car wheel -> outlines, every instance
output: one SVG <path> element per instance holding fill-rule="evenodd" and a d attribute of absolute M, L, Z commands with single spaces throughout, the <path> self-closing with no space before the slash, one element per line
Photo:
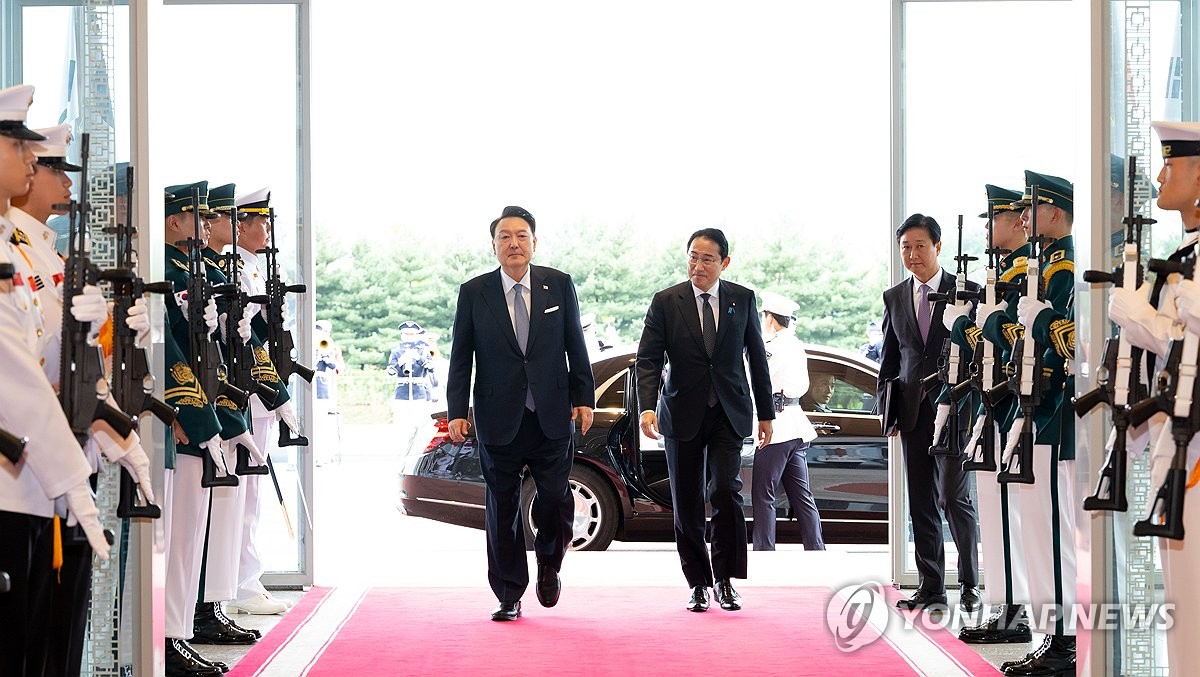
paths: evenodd
<path fill-rule="evenodd" d="M 619 516 L 616 499 L 607 483 L 597 472 L 588 467 L 576 464 L 572 468 L 569 480 L 570 490 L 574 503 L 573 536 L 569 547 L 573 550 L 605 550 L 615 538 Z M 535 492 L 532 480 L 526 480 L 522 493 L 521 513 L 526 537 L 527 548 L 532 549 L 535 531 L 533 527 L 531 512 Z"/>

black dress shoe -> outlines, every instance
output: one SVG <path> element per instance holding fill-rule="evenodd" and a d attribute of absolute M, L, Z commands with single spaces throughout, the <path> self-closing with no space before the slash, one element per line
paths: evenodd
<path fill-rule="evenodd" d="M 1048 635 L 1040 648 L 1021 661 L 1003 668 L 1004 675 L 1022 677 L 1064 677 L 1076 675 L 1076 641 L 1075 636 Z"/>
<path fill-rule="evenodd" d="M 709 608 L 708 587 L 701 585 L 692 588 L 692 593 L 687 606 L 688 610 L 694 612 L 705 612 Z"/>
<path fill-rule="evenodd" d="M 246 628 L 237 624 L 234 620 L 224 613 L 222 603 L 218 602 L 210 603 L 197 603 L 194 615 L 194 623 L 198 623 L 202 621 L 211 622 L 216 622 L 241 632 L 248 633 L 254 636 L 256 640 L 262 638 L 262 633 L 258 629 Z"/>
<path fill-rule="evenodd" d="M 202 659 L 186 642 L 180 639 L 167 638 L 166 643 L 165 660 L 165 677 L 220 677 L 222 670 L 218 667 Z"/>
<path fill-rule="evenodd" d="M 729 579 L 723 579 L 716 582 L 714 590 L 714 597 L 723 610 L 732 611 L 736 611 L 741 609 L 740 600 L 740 595 L 734 590 Z"/>
<path fill-rule="evenodd" d="M 198 605 L 194 618 L 194 636 L 188 641 L 199 644 L 232 645 L 243 645 L 256 643 L 260 636 L 234 625 L 219 609 L 219 603 L 205 603 Z"/>
<path fill-rule="evenodd" d="M 910 598 L 898 600 L 895 605 L 897 608 L 905 610 L 916 610 L 931 607 L 935 607 L 939 606 L 945 608 L 947 605 L 947 598 L 945 593 L 936 593 L 922 589 L 918 589 Z"/>
<path fill-rule="evenodd" d="M 958 636 L 962 642 L 976 644 L 1027 643 L 1032 640 L 1032 634 L 1021 605 L 999 606 L 993 614 L 982 623 L 975 626 L 963 627 L 960 631 Z"/>
<path fill-rule="evenodd" d="M 521 605 L 520 601 L 504 602 L 502 601 L 492 613 L 490 618 L 494 621 L 515 621 L 521 614 Z"/>
<path fill-rule="evenodd" d="M 552 607 L 556 605 L 559 599 L 561 590 L 561 582 L 557 571 L 548 564 L 539 563 L 536 588 L 536 595 L 539 602 L 543 607 Z"/>
<path fill-rule="evenodd" d="M 981 597 L 978 589 L 973 586 L 962 586 L 959 601 L 959 608 L 966 613 L 972 613 L 978 610 L 982 607 Z"/>

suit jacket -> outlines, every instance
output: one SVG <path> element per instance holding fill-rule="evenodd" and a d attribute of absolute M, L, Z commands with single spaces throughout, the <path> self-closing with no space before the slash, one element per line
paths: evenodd
<path fill-rule="evenodd" d="M 883 383 L 897 376 L 902 384 L 903 397 L 899 402 L 897 425 L 900 431 L 909 432 L 915 427 L 921 404 L 926 401 L 933 408 L 939 388 L 935 387 L 928 392 L 922 391 L 921 380 L 936 372 L 944 341 L 950 336 L 942 320 L 945 302 L 938 302 L 933 305 L 927 341 L 922 341 L 913 300 L 914 278 L 910 277 L 884 292 L 883 339 L 879 376 L 878 397 L 883 398 Z M 943 269 L 938 292 L 945 293 L 954 288 L 956 276 Z M 979 288 L 976 283 L 968 282 L 966 288 L 974 290 Z"/>
<path fill-rule="evenodd" d="M 526 354 L 520 350 L 508 311 L 499 268 L 469 281 L 460 286 L 455 319 L 446 393 L 449 419 L 467 418 L 470 391 L 474 396 L 474 416 L 477 438 L 486 445 L 504 445 L 514 440 L 522 419 L 527 390 L 532 390 L 538 420 L 547 439 L 567 438 L 573 434 L 572 407 L 579 406 L 595 407 L 594 380 L 581 326 L 577 296 L 570 276 L 555 269 L 530 265 L 530 323 Z M 474 386 L 471 390 L 472 361 L 475 369 Z"/>
<path fill-rule="evenodd" d="M 721 279 L 719 291 L 717 342 L 711 359 L 705 349 L 693 287 L 689 281 L 658 292 L 651 301 L 637 353 L 636 366 L 640 411 L 656 410 L 660 433 L 681 441 L 691 440 L 698 434 L 707 404 L 710 382 L 714 387 L 720 403 L 735 432 L 744 437 L 752 435 L 755 406 L 760 420 L 773 420 L 775 416 L 768 365 L 754 293 L 745 287 Z M 753 391 L 748 383 L 744 358 L 748 361 Z M 665 381 L 661 375 L 666 365 Z"/>

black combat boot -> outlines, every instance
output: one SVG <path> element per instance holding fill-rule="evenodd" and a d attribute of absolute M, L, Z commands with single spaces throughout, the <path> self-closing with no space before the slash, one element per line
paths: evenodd
<path fill-rule="evenodd" d="M 194 635 L 189 641 L 200 644 L 235 645 L 252 644 L 258 640 L 260 636 L 256 631 L 249 631 L 233 623 L 223 612 L 220 607 L 220 602 L 197 603 L 194 619 Z"/>
<path fill-rule="evenodd" d="M 1022 661 L 1008 667 L 1003 671 L 1006 676 L 1031 677 L 1074 677 L 1076 673 L 1076 637 L 1072 635 L 1048 635 L 1047 639 L 1039 649 Z"/>
<path fill-rule="evenodd" d="M 1032 634 L 1022 605 L 1001 605 L 980 625 L 964 627 L 959 631 L 959 638 L 962 642 L 977 644 L 1013 643 L 1026 643 L 1031 641 Z"/>

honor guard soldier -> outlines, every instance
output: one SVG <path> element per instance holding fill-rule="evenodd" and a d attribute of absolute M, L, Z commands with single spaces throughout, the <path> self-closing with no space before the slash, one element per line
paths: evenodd
<path fill-rule="evenodd" d="M 984 584 L 993 613 L 979 625 L 963 627 L 958 636 L 964 642 L 981 644 L 1030 642 L 1032 635 L 1023 608 L 1029 596 L 1024 557 L 1019 537 L 1020 529 L 1017 492 L 996 479 L 996 471 L 975 468 Z M 1021 199 L 1022 193 L 989 184 L 985 186 L 988 210 L 980 215 L 989 231 L 989 261 L 996 261 L 993 303 L 980 302 L 974 323 L 968 315 L 969 306 L 947 305 L 943 318 L 953 341 L 973 351 L 983 350 L 982 340 L 992 343 L 992 365 L 980 358 L 981 369 L 993 368 L 992 385 L 1004 380 L 999 368 L 1010 360 L 1012 345 L 1004 326 L 1014 324 L 1016 306 L 1029 250 L 1018 209 L 1010 203 Z M 978 458 L 977 464 L 995 460 L 996 450 L 1003 449 L 1016 412 L 1016 400 L 1010 396 L 982 402 L 966 451 L 969 461 Z M 992 435 L 991 459 L 984 459 L 979 445 L 983 434 Z M 985 429 L 989 406 L 992 425 L 990 430 Z"/>
<path fill-rule="evenodd" d="M 222 420 L 218 418 L 218 408 L 227 410 L 221 416 L 227 418 L 236 407 L 205 391 L 192 366 L 192 332 L 203 333 L 205 342 L 219 328 L 216 300 L 189 299 L 188 287 L 191 277 L 188 241 L 195 238 L 195 209 L 207 214 L 207 181 L 167 187 L 165 207 L 166 279 L 172 282 L 176 293 L 167 301 L 164 393 L 168 403 L 178 408 L 172 439 L 168 439 L 165 512 L 167 578 L 165 589 L 166 674 L 187 677 L 217 677 L 228 666 L 202 657 L 188 642 L 194 635 L 195 612 L 199 593 L 204 540 L 211 489 L 202 486 L 205 454 L 217 468 L 225 469 L 222 445 Z M 204 303 L 203 326 L 192 328 L 187 317 L 191 302 Z M 200 226 L 201 247 L 205 243 L 209 232 L 202 218 Z M 199 190 L 200 205 L 193 205 L 193 189 Z"/>
<path fill-rule="evenodd" d="M 221 251 L 223 273 L 247 296 L 266 295 L 266 283 L 255 251 L 267 247 L 269 192 L 265 188 L 238 201 L 233 183 L 210 190 L 209 206 L 217 216 L 209 221 L 211 226 L 210 248 Z M 274 614 L 285 612 L 289 607 L 286 602 L 273 598 L 260 582 L 263 566 L 257 547 L 261 508 L 262 475 L 252 473 L 240 476 L 239 492 L 244 495 L 236 511 L 238 540 L 228 544 L 226 555 L 234 565 L 234 577 L 220 599 L 229 601 L 230 610 L 247 613 Z M 280 378 L 264 346 L 265 326 L 259 321 L 259 329 L 255 329 L 255 318 L 261 316 L 259 304 L 247 301 L 244 310 L 246 336 L 231 339 L 249 344 L 254 361 L 251 374 L 255 382 L 263 384 L 274 394 L 264 400 L 262 393 L 251 394 L 248 412 L 254 444 L 265 456 L 278 420 L 297 432 L 299 428 L 287 388 Z M 237 249 L 233 249 L 234 227 L 236 231 Z M 207 601 L 217 601 L 210 590 Z M 256 384 L 245 384 L 245 388 L 249 389 Z M 213 549 L 210 538 L 210 556 Z"/>
<path fill-rule="evenodd" d="M 1076 499 L 1074 480 L 1074 415 L 1070 401 L 1075 389 L 1070 360 L 1050 343 L 1035 343 L 1043 370 L 1028 377 L 1042 379 L 1042 394 L 1033 411 L 1032 430 L 1033 440 L 1031 468 L 1018 468 L 1021 473 L 1032 471 L 1033 483 L 1011 482 L 1009 491 L 1017 494 L 1020 514 L 1020 537 L 1027 566 L 1032 627 L 1047 634 L 1041 646 L 1019 661 L 1005 662 L 1001 667 L 1006 675 L 1074 675 L 1076 666 L 1075 611 L 1076 554 L 1074 546 Z M 1073 313 L 1074 282 L 1073 239 L 1073 184 L 1062 178 L 1026 171 L 1026 193 L 1013 205 L 1022 209 L 1022 221 L 1028 233 L 1036 225 L 1038 259 L 1036 265 L 1044 298 L 1025 301 L 1027 318 L 1044 319 L 1042 311 L 1052 310 L 1064 319 Z M 1004 457 L 1016 461 L 1021 436 L 1017 431 L 1026 423 L 1018 420 L 1010 431 Z M 1046 332 L 1034 325 L 1021 325 L 1035 340 Z M 997 478 L 1002 482 L 1013 469 L 1011 463 Z M 1038 203 L 1033 204 L 1033 188 L 1038 189 Z M 1061 324 L 1052 329 L 1061 333 Z"/>
<path fill-rule="evenodd" d="M 24 125 L 34 88 L 23 85 L 0 90 L 0 359 L 5 365 L 6 387 L 0 389 L 0 429 L 25 441 L 14 457 L 0 456 L 0 569 L 10 578 L 10 589 L 0 599 L 0 675 L 41 674 L 48 640 L 53 567 L 62 555 L 55 547 L 57 519 L 54 499 L 63 496 L 73 519 L 78 521 L 96 556 L 107 561 L 110 545 L 99 522 L 89 480 L 91 469 L 41 364 L 46 342 L 45 318 L 29 284 L 37 274 L 12 240 L 16 228 L 7 216 L 12 198 L 27 193 L 36 159 L 29 142 L 46 139 Z"/>
<path fill-rule="evenodd" d="M 1200 568 L 1200 465 L 1200 437 L 1193 436 L 1187 445 L 1182 521 L 1185 537 L 1181 540 L 1158 538 L 1164 584 L 1164 601 L 1175 604 L 1172 627 L 1166 630 L 1170 674 L 1184 674 L 1200 663 L 1200 649 L 1195 640 L 1200 628 L 1200 589 L 1195 584 L 1196 573 Z M 1180 211 L 1185 234 L 1176 258 L 1195 260 L 1197 237 L 1200 225 L 1200 122 L 1152 122 L 1161 143 L 1164 165 L 1159 175 L 1158 208 Z M 1163 288 L 1157 312 L 1169 314 L 1175 306 L 1188 334 L 1200 334 L 1200 286 L 1192 279 L 1182 279 Z M 1176 452 L 1171 426 L 1167 425 L 1159 436 L 1150 460 L 1152 498 L 1163 483 Z"/>
<path fill-rule="evenodd" d="M 56 391 L 60 388 L 63 333 L 63 300 L 64 260 L 55 248 L 57 232 L 45 224 L 52 215 L 65 213 L 71 198 L 71 181 L 66 172 L 81 172 L 81 167 L 67 161 L 66 157 L 71 138 L 70 125 L 35 130 L 45 137 L 44 141 L 30 143 L 38 159 L 28 192 L 13 199 L 9 216 L 16 227 L 12 240 L 34 271 L 28 285 L 34 292 L 34 303 L 42 312 L 44 327 L 41 359 L 46 376 Z M 62 560 L 52 587 L 50 631 L 43 677 L 80 674 L 92 580 L 92 550 L 83 534 L 77 527 L 63 531 Z M 95 477 L 100 469 L 99 451 L 126 467 L 152 501 L 148 458 L 135 431 L 124 438 L 106 424 L 96 423 L 83 451 Z M 111 333 L 106 301 L 97 287 L 88 285 L 72 297 L 71 315 L 77 320 L 91 323 L 106 354 L 111 352 Z M 148 317 L 142 312 L 127 319 L 134 331 L 149 331 Z M 62 517 L 66 507 L 59 500 L 56 510 Z"/>

